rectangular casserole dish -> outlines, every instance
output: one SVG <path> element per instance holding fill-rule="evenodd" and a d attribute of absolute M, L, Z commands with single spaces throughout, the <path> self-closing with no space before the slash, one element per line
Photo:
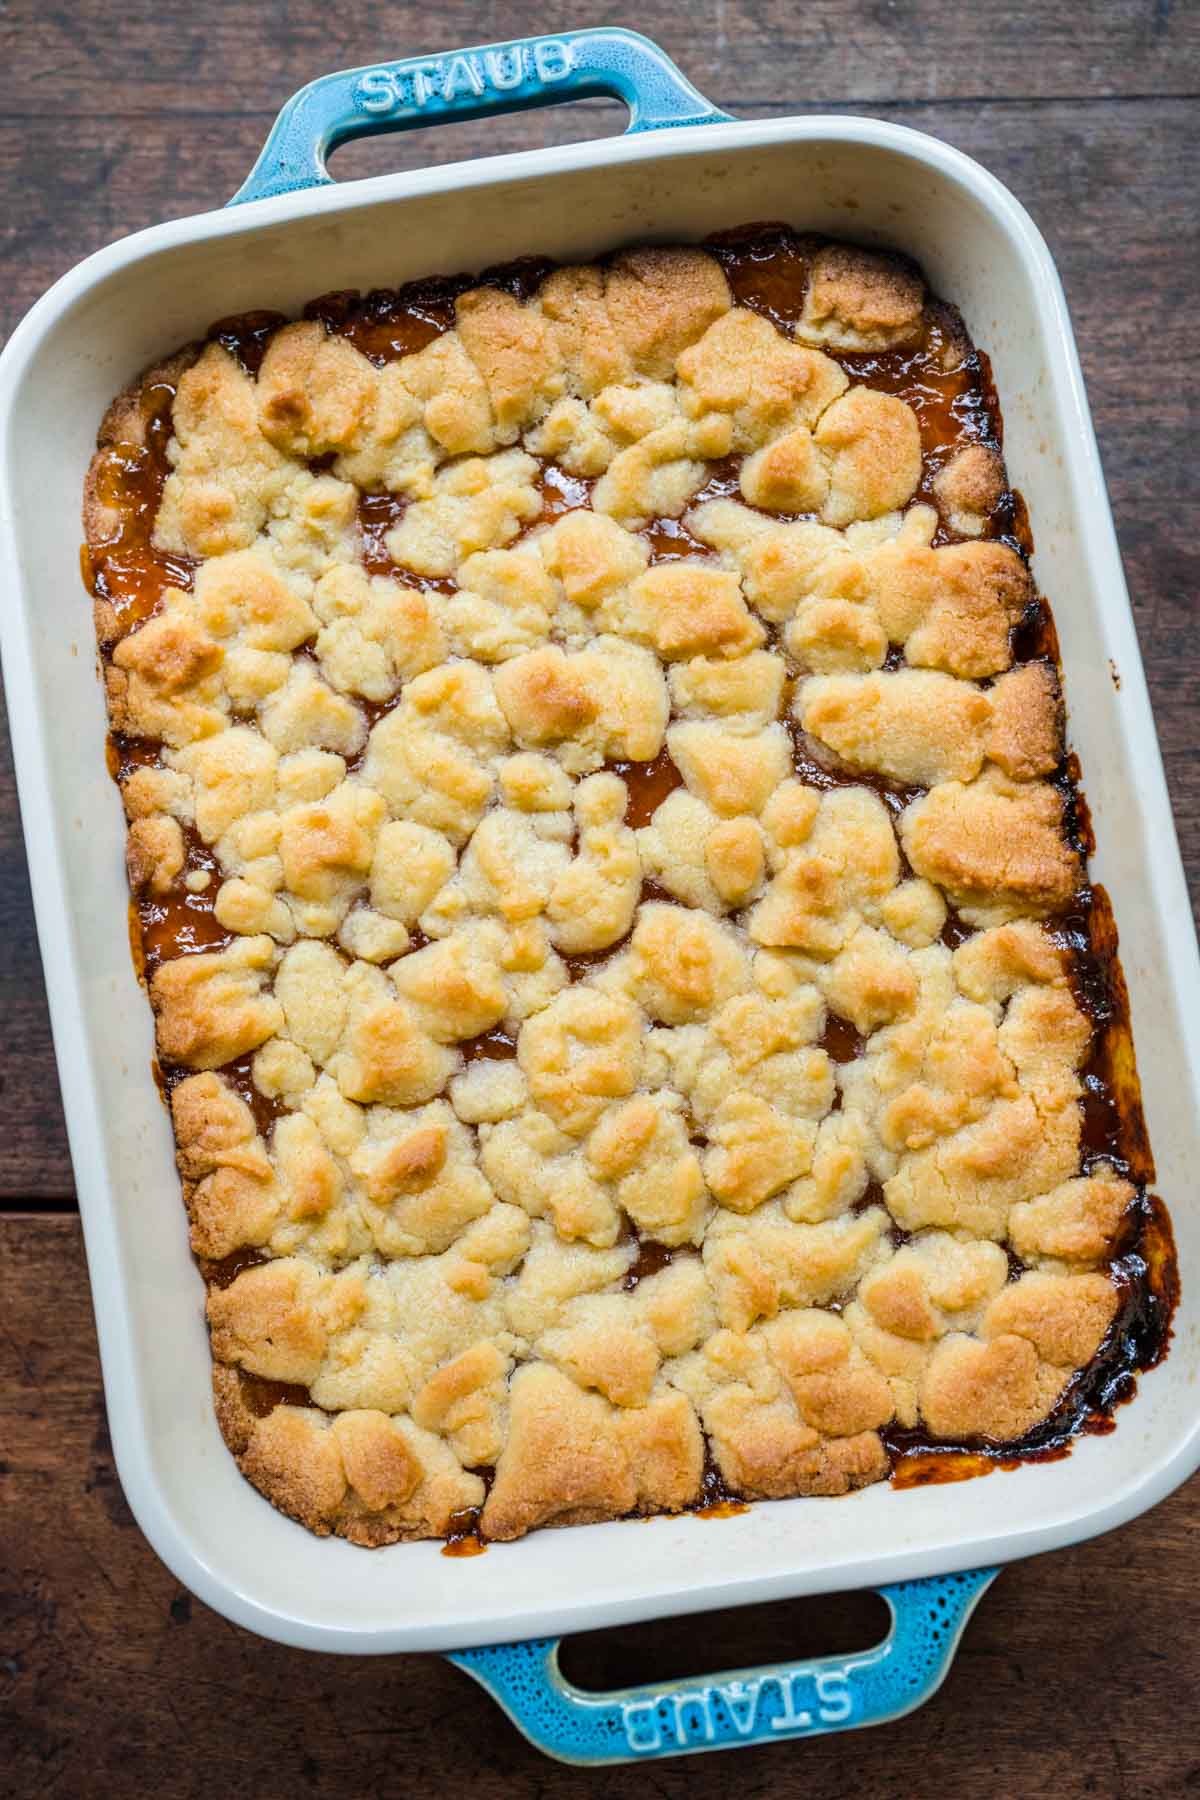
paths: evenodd
<path fill-rule="evenodd" d="M 1123 1522 L 1164 1496 L 1200 1462 L 1195 1399 L 1200 1224 L 1183 1207 L 1200 1144 L 1200 965 L 1132 622 L 1061 287 L 1038 231 L 1009 193 L 965 157 L 915 132 L 855 118 L 726 123 L 662 63 L 629 73 L 651 48 L 630 34 L 602 33 L 502 49 L 493 68 L 525 75 L 477 92 L 478 56 L 374 70 L 313 85 L 285 112 L 246 191 L 254 205 L 164 225 L 100 252 L 55 286 L 17 330 L 0 364 L 0 550 L 5 564 L 5 673 L 41 944 L 96 1306 L 107 1401 L 120 1476 L 140 1526 L 179 1579 L 233 1621 L 290 1645 L 355 1653 L 452 1648 L 973 1568 L 1073 1542 Z M 1172 1352 L 1108 1436 L 1082 1438 L 1067 1459 L 964 1486 L 866 1490 L 836 1503 L 782 1501 L 712 1524 L 688 1516 L 543 1533 L 469 1561 L 446 1560 L 431 1542 L 365 1554 L 342 1542 L 316 1540 L 274 1511 L 240 1478 L 212 1419 L 202 1286 L 188 1251 L 167 1118 L 148 1078 L 153 1032 L 128 953 L 121 804 L 97 754 L 106 729 L 74 539 L 61 523 L 75 516 L 97 417 L 132 374 L 218 317 L 264 305 L 293 313 L 317 287 L 372 287 L 541 252 L 568 261 L 633 241 L 688 241 L 753 219 L 775 219 L 912 253 L 991 356 L 1005 414 L 1007 464 L 1033 518 L 1038 584 L 1053 606 L 1062 647 L 1072 747 L 1081 754 L 1098 843 L 1092 874 L 1109 890 L 1119 923 L 1160 1192 L 1173 1202 L 1183 1289 Z M 596 91 L 622 92 L 634 115 L 630 137 L 316 190 L 323 146 L 359 130 Z M 602 75 L 586 74 L 586 52 L 606 43 L 613 54 Z"/>

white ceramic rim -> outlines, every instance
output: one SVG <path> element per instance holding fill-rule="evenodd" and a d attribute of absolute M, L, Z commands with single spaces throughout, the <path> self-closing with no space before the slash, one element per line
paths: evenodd
<path fill-rule="evenodd" d="M 353 1653 L 452 1648 L 778 1598 L 931 1575 L 1048 1551 L 1117 1527 L 1161 1500 L 1200 1465 L 1200 1414 L 1183 1422 L 1172 1452 L 1077 1513 L 1001 1534 L 968 1534 L 940 1548 L 879 1550 L 793 1579 L 777 1574 L 744 1578 L 723 1569 L 689 1592 L 664 1579 L 660 1589 L 575 1606 L 569 1599 L 533 1604 L 508 1619 L 491 1616 L 476 1634 L 426 1621 L 375 1631 L 321 1624 L 259 1605 L 195 1553 L 165 1503 L 149 1464 L 143 1418 L 135 1401 L 130 1318 L 113 1259 L 113 1199 L 90 1154 L 102 1137 L 93 1070 L 74 1047 L 81 1000 L 71 944 L 64 873 L 54 834 L 43 827 L 51 808 L 43 717 L 35 701 L 30 640 L 22 606 L 4 605 L 3 666 L 39 937 L 90 1274 L 111 1433 L 121 1482 L 139 1525 L 162 1560 L 205 1603 L 240 1625 L 277 1641 L 317 1650 Z M 1089 552 L 1096 586 L 1125 595 L 1120 559 L 1061 283 L 1044 241 L 1028 214 L 1002 184 L 967 156 L 923 134 L 868 118 L 820 116 L 704 125 L 492 158 L 301 192 L 155 226 L 103 249 L 64 276 L 29 312 L 0 357 L 0 563 L 9 595 L 22 590 L 10 499 L 11 412 L 19 377 L 38 345 L 67 309 L 99 281 L 149 255 L 181 244 L 244 234 L 305 216 L 428 194 L 455 193 L 592 166 L 618 167 L 722 148 L 739 149 L 818 140 L 876 147 L 922 163 L 966 191 L 997 220 L 1037 281 L 1047 334 L 1058 352 L 1051 370 L 1055 400 L 1075 448 L 1066 476 L 1092 524 Z M 1128 599 L 1122 612 L 1105 617 L 1122 673 L 1121 715 L 1138 752 L 1138 802 L 1159 847 L 1152 890 L 1171 947 L 1191 1070 L 1200 1069 L 1200 970 L 1191 912 Z M 638 1527 L 574 1528 L 580 1534 Z"/>

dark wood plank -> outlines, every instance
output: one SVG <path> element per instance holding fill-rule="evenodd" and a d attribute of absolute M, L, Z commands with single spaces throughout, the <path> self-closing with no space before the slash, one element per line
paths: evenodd
<path fill-rule="evenodd" d="M 1013 98 L 1194 92 L 1200 20 L 1185 0 L 1086 0 L 1052 10 L 1034 0 L 1011 0 L 1003 7 L 948 6 L 937 0 L 828 0 L 697 0 L 685 8 L 664 0 L 616 14 L 658 41 L 714 100 L 813 107 L 837 100 L 879 102 L 950 97 Z M 331 69 L 534 34 L 551 35 L 613 14 L 556 0 L 533 7 L 521 0 L 446 0 L 434 10 L 383 4 L 381 0 L 346 0 L 334 7 L 297 7 L 278 0 L 247 8 L 237 0 L 207 0 L 203 7 L 163 7 L 154 0 L 125 0 L 118 16 L 102 5 L 9 0 L 0 39 L 6 75 L 5 108 L 17 113 L 126 118 L 159 110 L 180 114 L 279 104 L 283 80 L 293 87 Z"/>
<path fill-rule="evenodd" d="M 1098 1541 L 1006 1571 L 980 1607 L 945 1687 L 926 1709 L 894 1726 L 821 1745 L 804 1743 L 596 1776 L 546 1764 L 465 1677 L 437 1657 L 332 1658 L 279 1648 L 233 1628 L 181 1590 L 143 1541 L 120 1493 L 105 1425 L 78 1230 L 74 1220 L 10 1218 L 0 1223 L 0 1486 L 5 1524 L 0 1553 L 0 1790 L 18 1800 L 154 1795 L 155 1800 L 214 1800 L 230 1794 L 265 1800 L 443 1791 L 493 1800 L 519 1795 L 714 1795 L 725 1793 L 811 1800 L 944 1794 L 967 1800 L 1052 1792 L 1061 1797 L 1179 1795 L 1200 1783 L 1200 1755 L 1193 1724 L 1200 1699 L 1200 1666 L 1191 1648 L 1200 1629 L 1200 1601 L 1189 1551 L 1200 1523 L 1200 1484 L 1193 1482 L 1141 1522 Z M 694 1621 L 605 1633 L 601 1643 L 573 1647 L 572 1673 L 597 1681 L 702 1671 L 711 1652 L 736 1660 L 858 1647 L 875 1621 L 860 1601 L 832 1599 L 730 1615 L 706 1631 L 699 1656 Z"/>
<path fill-rule="evenodd" d="M 5 1021 L 6 1043 L 0 1066 L 0 1209 L 11 1199 L 73 1202 L 73 1183 L 32 910 L 3 697 L 0 692 L 0 914 L 6 925 L 0 936 L 0 1018 Z"/>

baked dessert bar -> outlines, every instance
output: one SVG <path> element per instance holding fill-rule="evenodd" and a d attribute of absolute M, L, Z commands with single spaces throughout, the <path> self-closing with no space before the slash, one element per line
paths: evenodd
<path fill-rule="evenodd" d="M 511 1539 L 533 1528 L 785 1495 L 824 1495 L 1055 1448 L 1122 1394 L 1165 1344 L 1173 1277 L 1166 1215 L 1154 1200 L 1110 913 L 1086 880 L 1087 820 L 1067 757 L 1054 627 L 1032 581 L 986 359 L 904 260 L 767 227 L 693 247 L 634 249 L 582 268 L 536 263 L 383 293 L 325 295 L 294 323 L 270 313 L 226 321 L 137 381 L 108 411 L 86 487 L 86 555 L 127 833 L 135 948 L 149 993 L 195 1253 L 207 1284 L 217 1419 L 239 1466 L 264 1495 L 307 1526 L 367 1545 L 431 1536 Z"/>

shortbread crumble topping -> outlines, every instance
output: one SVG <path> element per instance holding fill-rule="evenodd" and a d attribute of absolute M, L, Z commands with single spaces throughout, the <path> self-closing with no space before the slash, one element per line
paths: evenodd
<path fill-rule="evenodd" d="M 1120 1326 L 1131 1280 L 1121 1262 L 1148 1173 L 1114 1127 L 1096 1137 L 1098 1015 L 1079 981 L 1088 893 L 1052 639 L 1016 537 L 995 407 L 961 323 L 901 260 L 774 231 L 709 247 L 633 250 L 588 267 L 521 266 L 495 279 L 317 302 L 301 322 L 254 314 L 153 370 L 109 411 L 87 489 L 90 564 L 141 946 L 196 1257 L 207 1279 L 217 1417 L 240 1466 L 267 1498 L 314 1530 L 370 1545 L 449 1533 L 469 1517 L 485 1536 L 694 1506 L 716 1487 L 743 1499 L 843 1493 L 886 1476 L 896 1442 L 1012 1445 L 1055 1414 Z"/>

